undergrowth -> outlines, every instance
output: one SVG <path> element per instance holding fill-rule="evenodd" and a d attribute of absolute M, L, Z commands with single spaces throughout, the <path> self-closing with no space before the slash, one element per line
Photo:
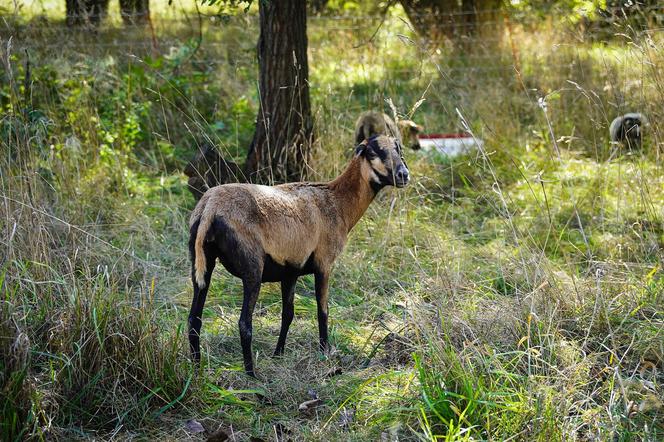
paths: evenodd
<path fill-rule="evenodd" d="M 661 172 L 662 36 L 625 29 L 603 42 L 573 40 L 559 23 L 512 29 L 520 43 L 518 54 L 507 45 L 482 48 L 467 56 L 420 43 L 396 10 L 378 31 L 363 21 L 309 19 L 311 83 L 317 129 L 312 179 L 326 180 L 341 172 L 352 148 L 353 123 L 366 108 L 390 110 L 386 98 L 431 132 L 469 131 L 484 141 L 482 148 L 457 158 L 407 151 L 413 182 L 407 189 L 383 191 L 354 231 L 334 273 L 330 290 L 332 354 L 318 354 L 312 278 L 304 277 L 296 288 L 296 316 L 283 359 L 269 358 L 278 333 L 281 297 L 277 286 L 265 285 L 256 310 L 255 350 L 259 381 L 244 377 L 236 325 L 241 303 L 239 282 L 220 269 L 216 272 L 204 314 L 202 367 L 189 364 L 185 328 L 191 293 L 186 245 L 187 217 L 194 204 L 181 171 L 198 146 L 211 141 L 228 157 L 241 161 L 252 136 L 257 103 L 254 47 L 257 31 L 251 15 L 202 24 L 201 35 L 190 23 L 155 22 L 159 47 L 151 47 L 148 31 L 107 26 L 94 35 L 72 31 L 54 52 L 54 39 L 63 23 L 48 16 L 27 20 L 7 15 L 1 32 L 0 219 L 2 250 L 0 314 L 0 434 L 3 440 L 62 438 L 201 438 L 221 427 L 238 438 L 313 440 L 654 440 L 664 438 L 663 413 L 664 316 L 662 267 L 664 182 Z M 609 143 L 606 129 L 614 116 L 633 109 L 646 113 L 651 121 L 642 150 L 630 151 Z M 300 412 L 297 405 L 315 396 L 324 402 L 310 414 Z M 195 434 L 188 420 L 199 420 L 207 432 Z"/>

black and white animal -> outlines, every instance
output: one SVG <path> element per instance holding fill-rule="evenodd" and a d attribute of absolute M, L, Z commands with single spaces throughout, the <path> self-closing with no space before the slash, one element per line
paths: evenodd
<path fill-rule="evenodd" d="M 343 249 L 350 231 L 362 216 L 378 192 L 385 186 L 405 187 L 409 181 L 409 171 L 404 161 L 400 143 L 394 137 L 376 136 L 359 143 L 352 159 L 344 172 L 330 183 L 291 183 L 271 187 L 252 184 L 227 184 L 213 187 L 205 192 L 191 215 L 189 248 L 192 262 L 191 274 L 194 292 L 189 320 L 189 339 L 192 358 L 197 362 L 200 358 L 199 336 L 203 309 L 213 270 L 218 260 L 233 275 L 243 280 L 244 296 L 239 327 L 245 370 L 250 375 L 254 375 L 251 345 L 252 337 L 252 317 L 262 282 L 280 282 L 282 293 L 282 312 L 281 329 L 274 355 L 283 354 L 287 334 L 294 315 L 294 288 L 299 275 L 314 274 L 318 317 L 320 347 L 325 350 L 328 346 L 328 283 L 333 264 Z"/>
<path fill-rule="evenodd" d="M 625 147 L 636 148 L 641 148 L 643 129 L 647 124 L 647 120 L 644 115 L 637 113 L 629 113 L 616 117 L 612 122 L 609 129 L 611 142 L 622 143 Z"/>
<path fill-rule="evenodd" d="M 385 135 L 396 138 L 401 143 L 409 147 L 414 150 L 419 150 L 421 147 L 419 139 L 419 134 L 423 132 L 423 127 L 410 120 L 400 120 L 396 123 L 385 113 L 373 111 L 367 111 L 362 113 L 356 122 L 355 133 L 355 142 L 360 143 L 364 140 L 377 135 Z"/>

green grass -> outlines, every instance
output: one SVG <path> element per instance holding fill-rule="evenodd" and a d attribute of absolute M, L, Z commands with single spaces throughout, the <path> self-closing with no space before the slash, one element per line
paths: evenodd
<path fill-rule="evenodd" d="M 296 289 L 296 313 L 283 358 L 271 358 L 280 326 L 279 286 L 266 283 L 256 308 L 254 342 L 258 381 L 243 375 L 237 321 L 241 304 L 241 283 L 217 266 L 203 317 L 203 364 L 197 369 L 189 363 L 185 327 L 191 295 L 186 222 L 194 203 L 181 170 L 198 145 L 210 139 L 230 157 L 241 160 L 252 137 L 256 110 L 255 19 L 242 15 L 222 24 L 205 21 L 200 47 L 197 24 L 167 21 L 168 13 L 181 19 L 183 9 L 153 6 L 159 47 L 152 49 L 147 31 L 121 29 L 116 17 L 94 36 L 73 32 L 63 41 L 55 40 L 63 11 L 50 11 L 43 19 L 35 3 L 19 17 L 8 14 L 1 30 L 0 211 L 3 277 L 0 281 L 0 435 L 3 440 L 59 438 L 187 438 L 187 420 L 197 419 L 210 433 L 221 426 L 241 439 L 273 440 L 281 432 L 294 440 L 657 440 L 663 438 L 664 286 L 662 271 L 664 179 L 661 173 L 661 35 L 648 42 L 629 29 L 603 44 L 574 40 L 560 23 L 517 30 L 521 77 L 514 75 L 510 47 L 480 47 L 465 55 L 421 45 L 395 10 L 370 43 L 377 23 L 311 18 L 309 24 L 311 86 L 317 135 L 311 178 L 325 180 L 342 171 L 351 148 L 356 115 L 368 108 L 389 110 L 385 98 L 434 133 L 467 127 L 486 142 L 483 150 L 455 159 L 410 151 L 405 154 L 414 178 L 410 187 L 383 191 L 353 231 L 334 272 L 330 289 L 331 355 L 319 354 L 312 277 L 301 278 Z M 608 125 L 614 115 L 637 108 L 650 116 L 651 126 L 641 152 L 623 152 L 607 142 Z M 309 415 L 297 410 L 314 392 L 323 403 Z M 30 59 L 30 83 L 26 81 L 26 44 Z M 537 104 L 546 97 L 546 111 Z"/>

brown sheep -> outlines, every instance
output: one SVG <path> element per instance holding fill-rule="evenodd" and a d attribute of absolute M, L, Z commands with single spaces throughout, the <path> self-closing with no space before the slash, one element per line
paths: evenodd
<path fill-rule="evenodd" d="M 423 131 L 423 127 L 410 120 L 399 120 L 396 124 L 387 114 L 374 111 L 368 111 L 361 114 L 356 123 L 355 134 L 355 140 L 357 144 L 364 140 L 376 135 L 386 135 L 397 138 L 403 145 L 407 145 L 414 150 L 419 150 L 421 147 L 419 140 L 419 134 Z"/>
<path fill-rule="evenodd" d="M 252 314 L 263 282 L 281 282 L 282 298 L 282 324 L 274 355 L 283 354 L 287 332 L 294 316 L 294 289 L 298 277 L 307 274 L 315 274 L 315 289 L 318 309 L 319 343 L 323 351 L 328 348 L 328 284 L 332 265 L 343 249 L 349 232 L 359 220 L 380 189 L 386 186 L 405 187 L 409 180 L 409 171 L 403 159 L 401 145 L 394 137 L 378 136 L 364 141 L 357 146 L 354 156 L 345 171 L 333 181 L 326 183 L 291 183 L 271 187 L 251 184 L 229 184 L 213 187 L 204 194 L 191 215 L 189 247 L 192 261 L 192 278 L 194 293 L 189 319 L 189 340 L 193 361 L 200 361 L 200 343 L 201 317 L 213 269 L 218 259 L 231 274 L 242 279 L 244 296 L 239 324 L 245 371 L 254 376 L 254 369 L 251 346 L 252 334 Z"/>

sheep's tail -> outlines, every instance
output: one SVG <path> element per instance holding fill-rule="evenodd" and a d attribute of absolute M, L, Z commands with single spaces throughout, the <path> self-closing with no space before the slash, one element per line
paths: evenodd
<path fill-rule="evenodd" d="M 195 272 L 195 278 L 196 282 L 201 289 L 206 287 L 205 274 L 207 270 L 206 265 L 207 260 L 204 251 L 203 246 L 210 227 L 214 218 L 214 214 L 209 215 L 204 212 L 200 219 L 195 241 L 195 260 L 194 264 Z"/>

